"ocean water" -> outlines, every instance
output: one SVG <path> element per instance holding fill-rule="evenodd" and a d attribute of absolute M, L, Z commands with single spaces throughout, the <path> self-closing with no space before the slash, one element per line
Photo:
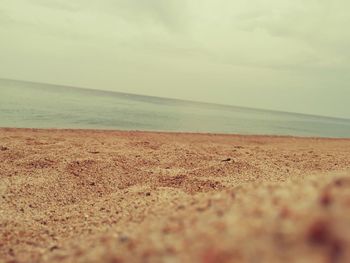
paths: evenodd
<path fill-rule="evenodd" d="M 350 137 L 350 120 L 289 113 L 203 103 L 111 92 L 84 89 L 53 85 L 7 80 L 0 80 L 0 127 L 56 128 L 108 129 L 131 130 L 222 133 L 239 134 L 288 135 L 299 136 L 340 137 Z"/>

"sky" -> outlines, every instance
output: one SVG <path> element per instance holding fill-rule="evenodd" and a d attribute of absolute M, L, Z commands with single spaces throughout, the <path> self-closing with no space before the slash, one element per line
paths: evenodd
<path fill-rule="evenodd" d="M 0 0 L 0 78 L 6 78 L 75 86 L 165 97 L 177 98 L 259 108 L 350 118 L 350 29 L 349 1 L 343 0 L 144 0 Z"/>

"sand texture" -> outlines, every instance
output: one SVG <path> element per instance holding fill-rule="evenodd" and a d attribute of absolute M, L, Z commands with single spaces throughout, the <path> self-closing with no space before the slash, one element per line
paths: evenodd
<path fill-rule="evenodd" d="M 205 263 L 224 262 L 350 262 L 350 140 L 334 139 L 192 134 L 102 131 L 64 130 L 0 129 L 0 262 L 111 262 L 201 262 Z"/>

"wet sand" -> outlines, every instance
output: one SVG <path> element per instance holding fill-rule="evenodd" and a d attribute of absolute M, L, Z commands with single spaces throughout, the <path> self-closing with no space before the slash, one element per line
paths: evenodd
<path fill-rule="evenodd" d="M 102 131 L 66 130 L 0 129 L 0 262 L 212 262 L 350 262 L 350 139 L 332 139 L 225 135 Z"/>

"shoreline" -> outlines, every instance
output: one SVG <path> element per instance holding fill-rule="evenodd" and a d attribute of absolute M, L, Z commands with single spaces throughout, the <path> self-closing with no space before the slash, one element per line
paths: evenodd
<path fill-rule="evenodd" d="M 332 138 L 186 133 L 136 131 L 11 128 L 0 128 L 0 251 L 0 262 L 111 262 L 162 262 L 166 261 L 183 262 L 255 262 L 258 257 L 261 262 L 345 262 L 350 261 L 350 139 Z"/>
<path fill-rule="evenodd" d="M 132 133 L 141 134 L 153 134 L 186 135 L 211 136 L 217 136 L 240 137 L 248 137 L 269 138 L 304 139 L 314 139 L 337 140 L 350 140 L 350 136 L 348 137 L 332 137 L 310 136 L 286 135 L 262 134 L 250 134 L 228 133 L 200 132 L 176 131 L 164 131 L 142 130 L 124 130 L 112 129 L 74 128 L 36 128 L 0 127 L 0 131 L 12 131 L 14 132 L 19 131 L 42 132 L 80 132 L 103 133 L 115 133 L 134 134 Z"/>

